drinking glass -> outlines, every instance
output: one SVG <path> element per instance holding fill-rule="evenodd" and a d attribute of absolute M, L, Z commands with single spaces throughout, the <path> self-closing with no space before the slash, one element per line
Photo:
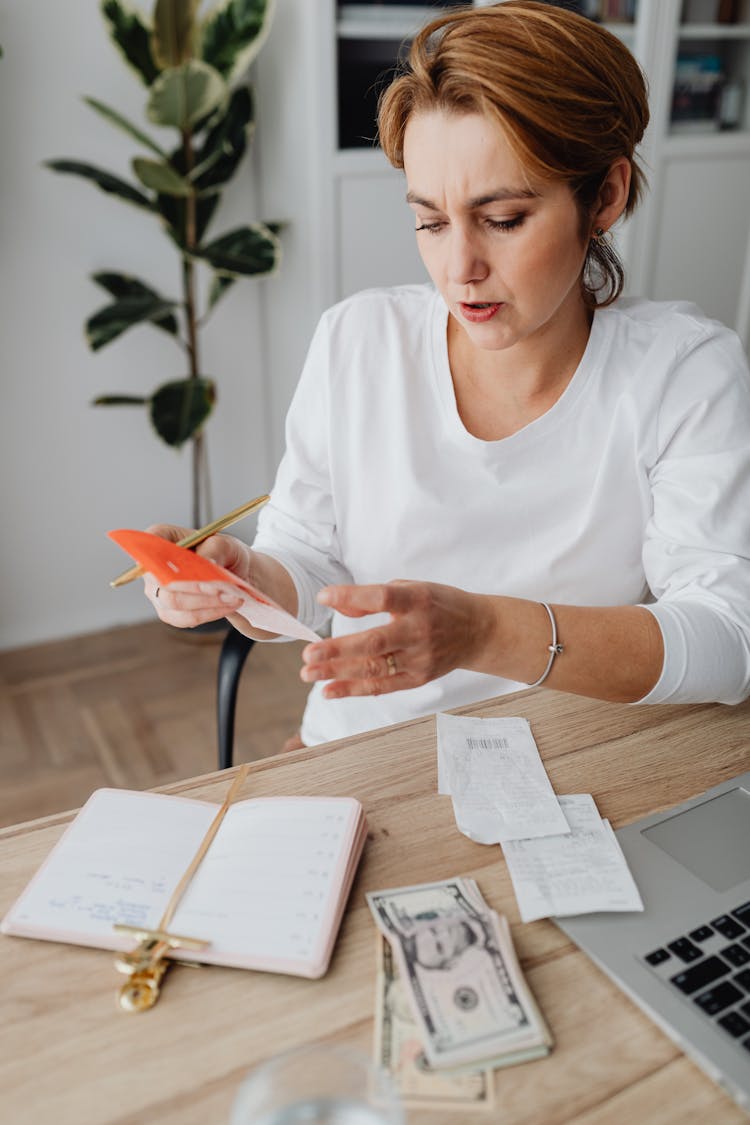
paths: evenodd
<path fill-rule="evenodd" d="M 347 1047 L 312 1045 L 289 1051 L 256 1068 L 241 1085 L 232 1109 L 229 1125 L 404 1125 L 405 1119 L 402 1106 L 389 1076 L 374 1066 L 362 1052 Z"/>

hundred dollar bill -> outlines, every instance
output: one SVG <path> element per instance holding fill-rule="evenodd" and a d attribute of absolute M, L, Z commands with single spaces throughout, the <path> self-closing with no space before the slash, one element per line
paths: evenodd
<path fill-rule="evenodd" d="M 494 1105 L 494 1087 L 491 1070 L 475 1069 L 455 1074 L 449 1071 L 435 1071 L 430 1066 L 423 1048 L 418 1028 L 412 1015 L 410 1003 L 397 970 L 392 949 L 382 934 L 377 934 L 376 1018 L 375 1029 L 375 1063 L 389 1073 L 404 1105 L 416 1108 L 454 1108 L 467 1111 L 492 1109 Z"/>
<path fill-rule="evenodd" d="M 391 945 L 429 1063 L 435 1070 L 485 1062 L 495 1066 L 512 1054 L 514 1062 L 548 1053 L 552 1039 L 518 966 L 507 924 L 484 904 L 475 883 L 457 878 L 448 881 L 367 893 L 367 900 L 378 927 Z"/>

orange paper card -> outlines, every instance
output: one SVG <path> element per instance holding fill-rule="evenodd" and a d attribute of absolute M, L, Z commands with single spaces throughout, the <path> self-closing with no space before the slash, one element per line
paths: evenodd
<path fill-rule="evenodd" d="M 314 632 L 257 589 L 208 559 L 159 536 L 138 530 L 118 529 L 108 533 L 109 537 L 119 545 L 163 586 L 176 582 L 216 583 L 218 587 L 231 588 L 233 592 L 244 598 L 243 605 L 235 611 L 257 628 L 300 639 L 314 641 L 320 639 Z"/>

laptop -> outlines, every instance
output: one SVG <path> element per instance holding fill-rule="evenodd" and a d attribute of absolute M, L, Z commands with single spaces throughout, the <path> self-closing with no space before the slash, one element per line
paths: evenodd
<path fill-rule="evenodd" d="M 594 914 L 552 919 L 688 1056 L 744 1109 L 750 1112 L 750 775 L 748 771 L 682 804 L 619 829 L 616 834 L 643 899 L 645 911 L 631 914 Z"/>

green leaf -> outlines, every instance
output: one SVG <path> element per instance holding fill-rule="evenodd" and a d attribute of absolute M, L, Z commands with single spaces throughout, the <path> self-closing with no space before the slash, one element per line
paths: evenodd
<path fill-rule="evenodd" d="M 212 411 L 216 397 L 215 386 L 212 380 L 200 377 L 171 382 L 160 387 L 151 398 L 150 409 L 151 420 L 158 434 L 168 445 L 179 447 L 198 432 Z"/>
<path fill-rule="evenodd" d="M 184 198 L 191 194 L 191 185 L 185 180 L 167 163 L 154 161 L 146 158 L 137 157 L 132 160 L 133 171 L 144 186 L 158 193 Z"/>
<path fill-rule="evenodd" d="M 156 125 L 176 127 L 182 131 L 189 131 L 201 120 L 216 111 L 228 98 L 228 88 L 220 74 L 213 68 L 200 61 L 192 61 L 177 67 L 164 71 L 153 84 L 146 110 L 149 120 Z"/>
<path fill-rule="evenodd" d="M 168 313 L 173 311 L 176 303 L 151 296 L 130 296 L 119 299 L 99 310 L 87 320 L 85 328 L 87 340 L 91 349 L 96 351 L 119 336 L 129 328 L 142 322 L 161 319 Z"/>
<path fill-rule="evenodd" d="M 201 57 L 220 72 L 230 83 L 245 73 L 258 53 L 266 38 L 271 24 L 275 0 L 221 0 L 202 22 Z"/>
<path fill-rule="evenodd" d="M 105 405 L 109 406 L 114 405 L 147 405 L 151 400 L 142 396 L 122 395 L 114 394 L 116 395 L 105 395 L 99 396 L 92 401 L 92 405 L 98 406 Z"/>
<path fill-rule="evenodd" d="M 208 301 L 208 311 L 213 308 L 224 294 L 234 283 L 237 279 L 235 275 L 221 274 L 215 274 L 212 280 L 209 292 Z"/>
<path fill-rule="evenodd" d="M 259 223 L 235 229 L 195 251 L 195 256 L 207 260 L 218 273 L 223 273 L 246 275 L 266 275 L 273 272 L 278 266 L 281 255 L 281 247 L 278 239 L 265 225 Z"/>
<path fill-rule="evenodd" d="M 214 116 L 201 148 L 196 153 L 196 169 L 199 173 L 193 181 L 197 189 L 203 190 L 226 183 L 234 174 L 244 154 L 254 121 L 254 106 L 252 92 L 248 86 L 240 86 L 234 90 L 225 112 Z"/>
<path fill-rule="evenodd" d="M 132 297 L 148 297 L 154 300 L 165 300 L 158 293 L 141 281 L 133 276 L 111 271 L 101 271 L 92 275 L 92 280 L 117 299 Z M 179 330 L 177 319 L 171 312 L 164 316 L 153 320 L 154 325 L 168 332 L 173 335 L 177 335 Z"/>
<path fill-rule="evenodd" d="M 193 58 L 197 30 L 195 20 L 198 0 L 156 0 L 154 11 L 154 30 L 151 42 L 152 54 L 158 65 L 164 69 L 178 66 Z"/>
<path fill-rule="evenodd" d="M 168 232 L 178 247 L 184 250 L 186 243 L 186 205 L 184 199 L 172 196 L 158 195 L 156 202 L 156 206 L 165 223 Z M 221 198 L 216 193 L 198 197 L 196 201 L 195 236 L 197 244 L 201 241 Z"/>
<path fill-rule="evenodd" d="M 156 208 L 149 198 L 125 181 L 114 175 L 85 162 L 65 159 L 58 159 L 44 162 L 46 166 L 56 172 L 78 175 L 93 182 L 102 190 L 147 210 L 152 211 Z"/>
<path fill-rule="evenodd" d="M 146 86 L 150 86 L 158 75 L 159 70 L 154 61 L 150 47 L 151 27 L 144 22 L 140 13 L 128 3 L 123 0 L 102 0 L 101 5 L 102 14 L 109 25 L 110 36 L 128 63 Z"/>
<path fill-rule="evenodd" d="M 45 167 L 50 169 L 54 172 L 63 172 L 89 180 L 110 195 L 123 199 L 129 203 L 153 212 L 154 208 L 151 199 L 125 180 L 120 180 L 119 176 L 115 176 L 81 160 L 45 160 Z"/>
<path fill-rule="evenodd" d="M 84 97 L 84 101 L 104 118 L 145 146 L 166 160 L 168 155 L 146 134 L 114 110 L 92 97 Z"/>

